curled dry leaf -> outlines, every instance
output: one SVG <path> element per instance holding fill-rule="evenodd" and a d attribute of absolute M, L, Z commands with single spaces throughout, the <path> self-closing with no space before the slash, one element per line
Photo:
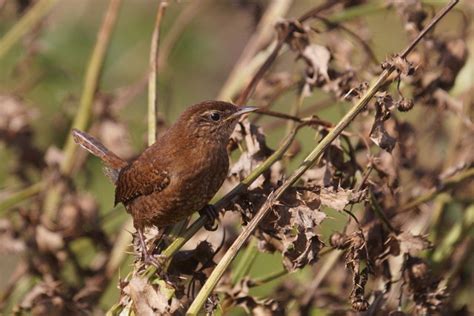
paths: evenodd
<path fill-rule="evenodd" d="M 392 152 L 392 151 L 396 144 L 396 139 L 389 134 L 385 128 L 385 122 L 387 119 L 387 114 L 383 110 L 381 106 L 376 106 L 376 113 L 374 121 L 372 128 L 370 132 L 370 139 L 378 146 L 388 152 Z"/>
<path fill-rule="evenodd" d="M 386 61 L 382 64 L 382 69 L 387 69 L 391 67 L 394 67 L 398 73 L 402 75 L 407 76 L 413 75 L 415 69 L 411 62 L 410 62 L 405 58 L 403 58 L 399 55 L 397 54 L 392 56 Z"/>
<path fill-rule="evenodd" d="M 14 233 L 14 229 L 11 223 L 8 219 L 0 219 L 0 254 L 5 254 L 20 253 L 26 250 L 26 246 L 24 241 L 16 237 Z"/>
<path fill-rule="evenodd" d="M 317 228 L 326 217 L 325 213 L 319 211 L 320 204 L 319 197 L 311 192 L 300 193 L 295 190 L 291 190 L 286 192 L 280 204 L 275 205 L 265 221 L 261 223 L 259 227 L 263 234 L 261 243 L 258 245 L 262 248 L 272 250 L 277 249 L 282 252 L 284 265 L 287 270 L 292 271 L 316 262 L 318 258 L 318 254 L 323 245 L 317 233 Z"/>
<path fill-rule="evenodd" d="M 165 282 L 161 282 L 157 288 L 148 283 L 146 279 L 137 276 L 133 276 L 128 285 L 124 290 L 124 292 L 128 292 L 133 302 L 133 307 L 136 314 L 146 316 L 172 314 L 178 311 L 180 307 L 177 299 L 171 296 L 168 297 L 163 293 L 171 291 L 167 288 L 165 292 L 160 289 L 167 286 Z"/>
<path fill-rule="evenodd" d="M 414 255 L 419 252 L 428 249 L 432 247 L 430 242 L 426 236 L 417 235 L 413 235 L 411 232 L 405 231 L 400 234 L 396 237 L 400 244 L 400 249 L 403 254 L 407 254 Z"/>
<path fill-rule="evenodd" d="M 320 195 L 321 204 L 329 207 L 335 210 L 340 211 L 344 210 L 347 205 L 360 202 L 362 198 L 366 195 L 367 190 L 360 191 L 356 191 L 348 189 L 328 187 L 329 188 L 321 188 L 319 193 Z"/>
<path fill-rule="evenodd" d="M 98 205 L 94 198 L 91 194 L 85 193 L 87 194 L 73 194 L 69 197 L 65 197 L 58 214 L 58 228 L 65 238 L 70 238 L 80 236 L 85 232 L 87 228 L 91 229 L 98 225 Z"/>
<path fill-rule="evenodd" d="M 204 240 L 197 245 L 195 249 L 189 250 L 184 250 L 177 253 L 173 258 L 170 265 L 169 271 L 171 274 L 182 275 L 192 275 L 196 272 L 215 266 L 215 262 L 213 260 L 214 254 L 215 256 L 215 251 L 212 246 L 209 242 Z"/>
<path fill-rule="evenodd" d="M 14 96 L 8 95 L 0 95 L 0 136 L 5 135 L 2 137 L 11 137 L 15 135 L 28 129 L 31 121 L 36 115 L 35 114 L 36 112 L 28 107 L 20 98 Z"/>
<path fill-rule="evenodd" d="M 444 305 L 445 300 L 449 297 L 445 287 L 440 286 L 440 280 L 434 276 L 427 263 L 423 259 L 408 255 L 405 264 L 403 276 L 405 282 L 407 282 L 409 290 L 412 294 L 415 302 L 417 315 L 431 315 L 440 311 Z"/>
<path fill-rule="evenodd" d="M 292 271 L 314 263 L 317 261 L 319 252 L 323 246 L 323 244 L 315 230 L 326 217 L 326 214 L 317 210 L 313 210 L 307 206 L 301 205 L 290 210 L 292 216 L 290 222 L 290 229 L 297 232 L 294 234 L 288 232 L 283 240 L 283 244 L 284 248 L 283 252 L 284 260 L 283 262 L 285 267 L 288 271 Z"/>
<path fill-rule="evenodd" d="M 20 304 L 19 304 L 17 312 L 21 313 L 24 312 L 28 312 L 32 315 L 89 315 L 88 311 L 79 308 L 68 298 L 66 289 L 59 282 L 47 281 L 46 282 L 42 282 L 34 286 L 24 297 Z"/>
<path fill-rule="evenodd" d="M 234 303 L 236 305 L 243 307 L 248 314 L 263 316 L 278 315 L 284 315 L 284 307 L 276 301 L 272 299 L 259 299 L 253 296 L 249 293 L 250 286 L 252 282 L 249 278 L 243 278 L 230 290 L 225 292 L 228 296 Z"/>
<path fill-rule="evenodd" d="M 228 180 L 226 183 L 227 186 L 234 186 L 248 175 L 267 158 L 274 152 L 266 145 L 264 133 L 263 133 L 262 129 L 251 123 L 247 119 L 238 125 L 232 136 L 232 141 L 238 143 L 242 141 L 246 146 L 246 150 L 240 156 L 238 161 L 237 161 L 230 167 Z M 282 178 L 282 166 L 280 162 L 277 162 L 271 166 L 269 170 L 254 181 L 249 188 L 251 190 L 258 187 L 263 187 L 265 183 L 275 184 Z"/>
<path fill-rule="evenodd" d="M 62 161 L 64 158 L 64 154 L 62 150 L 55 146 L 49 146 L 45 154 L 45 158 L 44 158 L 47 165 L 51 167 L 56 167 L 60 166 Z"/>
<path fill-rule="evenodd" d="M 314 86 L 318 81 L 322 81 L 329 82 L 330 80 L 328 73 L 329 63 L 331 56 L 329 50 L 325 47 L 320 45 L 314 44 L 310 44 L 304 48 L 300 55 L 305 61 L 309 67 L 306 72 L 306 83 L 304 92 L 307 97 L 311 95 L 310 87 Z"/>
<path fill-rule="evenodd" d="M 36 227 L 36 233 L 35 237 L 39 250 L 46 252 L 55 253 L 60 250 L 64 248 L 64 243 L 63 236 L 59 233 L 48 230 L 45 226 L 40 225 Z"/>

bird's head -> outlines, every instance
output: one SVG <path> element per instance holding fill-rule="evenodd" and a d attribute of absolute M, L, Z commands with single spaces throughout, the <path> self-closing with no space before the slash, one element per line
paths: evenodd
<path fill-rule="evenodd" d="M 192 106 L 185 110 L 178 120 L 176 127 L 185 128 L 187 133 L 189 133 L 197 137 L 204 137 L 212 141 L 224 142 L 226 145 L 241 115 L 254 111 L 258 108 L 251 107 L 239 107 L 231 103 L 220 101 L 205 101 Z"/>

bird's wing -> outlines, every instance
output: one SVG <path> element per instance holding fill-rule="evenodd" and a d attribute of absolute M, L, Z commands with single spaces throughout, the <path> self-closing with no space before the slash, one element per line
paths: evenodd
<path fill-rule="evenodd" d="M 127 167 L 123 169 L 119 176 L 115 193 L 115 204 L 122 203 L 126 204 L 139 196 L 148 195 L 152 193 L 161 191 L 166 188 L 170 181 L 169 173 L 161 168 L 158 168 L 151 163 L 146 164 L 142 163 L 137 165 L 136 160 Z"/>

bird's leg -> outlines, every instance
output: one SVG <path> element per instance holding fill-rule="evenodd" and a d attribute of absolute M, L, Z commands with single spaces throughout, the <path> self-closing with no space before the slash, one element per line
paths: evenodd
<path fill-rule="evenodd" d="M 213 231 L 217 230 L 218 225 L 216 221 L 217 220 L 219 216 L 219 212 L 218 211 L 214 206 L 209 204 L 202 208 L 199 212 L 200 216 L 205 216 L 209 217 L 207 222 L 204 226 L 205 229 L 209 231 Z"/>
<path fill-rule="evenodd" d="M 141 245 L 142 255 L 146 264 L 152 264 L 156 267 L 159 268 L 159 264 L 158 262 L 148 250 L 146 244 L 142 229 L 140 228 L 138 229 L 137 229 L 140 245 Z"/>

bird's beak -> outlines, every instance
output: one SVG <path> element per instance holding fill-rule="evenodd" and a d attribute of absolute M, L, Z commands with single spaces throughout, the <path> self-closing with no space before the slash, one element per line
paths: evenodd
<path fill-rule="evenodd" d="M 244 107 L 240 107 L 238 111 L 229 116 L 226 120 L 232 120 L 237 118 L 244 114 L 252 112 L 257 110 L 258 109 L 257 107 L 245 106 Z"/>

